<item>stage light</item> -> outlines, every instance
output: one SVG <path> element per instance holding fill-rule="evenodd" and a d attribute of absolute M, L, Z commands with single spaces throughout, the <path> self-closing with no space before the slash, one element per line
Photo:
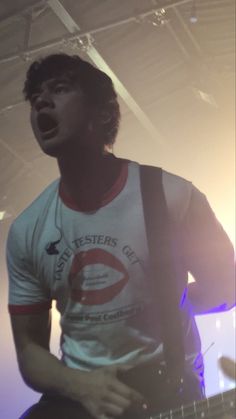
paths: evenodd
<path fill-rule="evenodd" d="M 192 5 L 190 17 L 190 22 L 194 24 L 197 23 L 198 20 L 197 15 L 196 0 L 193 0 Z"/>
<path fill-rule="evenodd" d="M 0 211 L 0 221 L 4 219 L 4 214 L 5 216 L 6 211 Z"/>
<path fill-rule="evenodd" d="M 154 26 L 159 27 L 168 23 L 167 14 L 165 9 L 163 8 L 156 10 L 152 16 L 149 20 L 150 23 Z"/>
<path fill-rule="evenodd" d="M 219 385 L 220 389 L 224 389 L 225 387 L 225 383 L 224 379 L 221 378 L 219 381 Z"/>
<path fill-rule="evenodd" d="M 12 217 L 13 213 L 12 208 L 9 206 L 7 206 L 5 210 L 1 209 L 3 210 L 0 210 L 0 221 L 3 221 L 11 217 Z"/>
<path fill-rule="evenodd" d="M 215 325 L 217 329 L 220 329 L 221 327 L 221 323 L 220 319 L 216 319 L 216 321 Z"/>

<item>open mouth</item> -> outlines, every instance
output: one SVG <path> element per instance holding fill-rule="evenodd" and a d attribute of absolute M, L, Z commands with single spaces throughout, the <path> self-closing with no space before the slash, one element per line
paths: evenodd
<path fill-rule="evenodd" d="M 37 119 L 38 127 L 40 131 L 43 136 L 48 138 L 53 135 L 57 131 L 58 125 L 58 123 L 51 115 L 44 113 L 39 114 L 39 115 Z"/>

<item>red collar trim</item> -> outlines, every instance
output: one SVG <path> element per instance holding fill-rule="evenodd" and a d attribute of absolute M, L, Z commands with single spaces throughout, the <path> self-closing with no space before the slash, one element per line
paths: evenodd
<path fill-rule="evenodd" d="M 70 208 L 77 211 L 86 212 L 90 212 L 95 211 L 103 207 L 111 202 L 123 189 L 126 183 L 128 176 L 128 161 L 123 161 L 121 168 L 120 173 L 115 182 L 109 190 L 104 194 L 100 203 L 99 207 L 93 207 L 85 208 L 82 204 L 81 206 L 76 203 L 75 202 L 72 197 L 68 195 L 64 188 L 62 181 L 60 181 L 59 188 L 59 195 L 65 205 Z"/>

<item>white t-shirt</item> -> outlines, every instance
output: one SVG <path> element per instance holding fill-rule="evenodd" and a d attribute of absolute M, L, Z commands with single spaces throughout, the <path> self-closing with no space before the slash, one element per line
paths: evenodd
<path fill-rule="evenodd" d="M 160 326 L 156 317 L 154 307 L 156 303 L 155 295 L 150 294 L 150 284 L 149 259 L 140 186 L 140 166 L 133 162 L 124 162 L 121 173 L 115 184 L 106 195 L 100 208 L 92 212 L 82 212 L 67 198 L 59 192 L 60 184 L 58 180 L 52 183 L 12 224 L 8 238 L 7 255 L 10 282 L 9 291 L 9 310 L 11 314 L 36 313 L 50 308 L 52 300 L 56 300 L 57 308 L 61 315 L 61 323 L 62 336 L 61 341 L 62 361 L 71 367 L 88 370 L 101 366 L 117 363 L 137 364 L 155 358 L 162 358 L 162 345 L 160 337 Z M 179 226 L 188 213 L 192 194 L 199 195 L 199 199 L 205 201 L 204 196 L 189 182 L 181 178 L 163 171 L 163 184 L 169 210 L 174 224 Z M 202 359 L 200 353 L 200 339 L 188 299 L 182 298 L 181 309 L 185 340 L 187 363 L 200 374 L 202 373 Z M 187 283 L 187 267 L 181 265 L 178 246 L 178 236 L 175 240 L 176 256 L 176 274 L 180 295 L 183 296 Z"/>

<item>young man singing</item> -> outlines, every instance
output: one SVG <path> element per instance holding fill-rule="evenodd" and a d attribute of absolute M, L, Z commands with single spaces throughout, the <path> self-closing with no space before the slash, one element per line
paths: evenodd
<path fill-rule="evenodd" d="M 33 63 L 29 68 L 24 88 L 25 99 L 31 103 L 31 124 L 36 139 L 43 152 L 57 159 L 60 175 L 12 224 L 8 237 L 7 252 L 9 275 L 9 309 L 20 371 L 26 383 L 35 390 L 43 393 L 43 397 L 21 417 L 28 418 L 48 418 L 107 419 L 122 417 L 133 409 L 142 411 L 150 401 L 140 389 L 119 378 L 135 367 L 165 364 L 163 349 L 160 320 L 154 313 L 158 300 L 150 285 L 151 270 L 140 180 L 140 164 L 121 159 L 108 152 L 115 139 L 119 127 L 120 113 L 116 93 L 108 76 L 77 56 L 55 54 Z M 234 303 L 234 259 L 232 245 L 213 213 L 204 195 L 189 182 L 162 170 L 162 182 L 169 216 L 175 278 L 184 344 L 184 362 L 194 389 L 188 399 L 197 399 L 203 396 L 203 368 L 199 336 L 193 314 L 231 308 Z M 52 300 L 56 300 L 57 308 L 61 315 L 61 361 L 49 351 L 50 329 L 50 310 Z M 191 272 L 197 282 L 188 286 L 186 272 Z M 137 413 L 129 413 L 129 419 L 138 418 Z M 136 380 L 142 382 L 142 374 Z"/>

